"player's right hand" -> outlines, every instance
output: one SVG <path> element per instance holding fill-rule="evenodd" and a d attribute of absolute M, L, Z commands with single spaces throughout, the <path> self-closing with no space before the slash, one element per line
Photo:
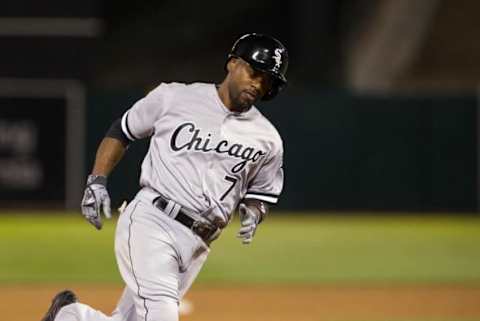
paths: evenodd
<path fill-rule="evenodd" d="M 89 175 L 87 182 L 86 188 L 84 194 L 81 204 L 81 210 L 84 217 L 93 225 L 99 230 L 102 228 L 102 221 L 100 213 L 102 210 L 106 218 L 111 218 L 110 198 L 106 187 L 107 183 L 107 179 L 105 176 Z"/>

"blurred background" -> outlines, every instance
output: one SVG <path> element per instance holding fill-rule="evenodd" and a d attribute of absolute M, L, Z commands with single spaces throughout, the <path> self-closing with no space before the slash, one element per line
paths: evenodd
<path fill-rule="evenodd" d="M 12 287 L 18 284 L 121 283 L 112 254 L 113 223 L 108 223 L 103 234 L 94 234 L 78 213 L 86 177 L 92 167 L 96 148 L 112 121 L 161 82 L 220 82 L 224 76 L 224 61 L 234 41 L 245 32 L 267 33 L 281 40 L 290 51 L 289 86 L 274 100 L 258 107 L 275 124 L 285 143 L 285 185 L 282 197 L 253 253 L 245 250 L 231 237 L 221 244 L 200 278 L 200 283 L 295 284 L 446 284 L 461 287 L 433 304 L 451 310 L 426 315 L 437 320 L 453 311 L 461 313 L 447 320 L 479 320 L 480 285 L 480 224 L 477 214 L 480 206 L 479 133 L 480 27 L 479 2 L 463 0 L 376 0 L 152 1 L 102 0 L 60 1 L 6 0 L 0 6 L 0 215 L 0 248 L 5 254 L 0 260 L 0 281 Z M 108 181 L 114 207 L 133 197 L 138 188 L 139 168 L 149 141 L 134 144 Z M 290 316 L 284 313 L 275 320 L 325 320 L 329 318 Z M 337 320 L 357 320 L 352 317 L 337 315 Z M 405 315 L 393 312 L 397 320 L 407 320 Z M 375 300 L 372 306 L 393 306 Z M 100 264 L 88 263 L 93 255 Z M 76 257 L 67 255 L 74 248 Z M 315 288 L 312 297 L 322 292 Z M 58 263 L 58 253 L 65 253 Z"/>
<path fill-rule="evenodd" d="M 4 2 L 1 7 L 0 36 L 2 47 L 0 54 L 0 197 L 2 205 L 12 207 L 23 206 L 37 208 L 41 205 L 77 209 L 84 179 L 92 165 L 96 147 L 109 125 L 137 100 L 161 82 L 220 82 L 224 76 L 223 64 L 233 43 L 243 33 L 263 32 L 281 39 L 290 50 L 289 87 L 278 99 L 259 107 L 278 128 L 284 138 L 286 180 L 284 197 L 278 208 L 299 209 L 455 211 L 474 212 L 478 207 L 477 91 L 480 67 L 480 47 L 475 40 L 480 31 L 476 2 L 463 0 L 384 1 L 243 1 L 239 2 L 117 1 L 84 0 L 80 2 L 19 0 Z M 147 143 L 132 150 L 112 179 L 112 191 L 115 204 L 132 197 L 137 188 L 138 166 Z"/>

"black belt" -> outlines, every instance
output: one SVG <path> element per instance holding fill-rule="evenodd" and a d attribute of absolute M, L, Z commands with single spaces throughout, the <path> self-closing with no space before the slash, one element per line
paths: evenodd
<path fill-rule="evenodd" d="M 174 219 L 182 224 L 191 230 L 196 234 L 202 238 L 207 244 L 210 244 L 215 238 L 219 228 L 204 222 L 196 220 L 189 215 L 187 213 L 184 209 L 180 208 L 177 214 Z M 169 201 L 161 196 L 158 196 L 152 201 L 153 205 L 160 209 L 161 211 L 165 211 Z"/>

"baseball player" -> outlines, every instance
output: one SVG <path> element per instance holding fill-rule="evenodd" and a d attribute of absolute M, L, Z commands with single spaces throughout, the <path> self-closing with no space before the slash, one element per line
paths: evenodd
<path fill-rule="evenodd" d="M 139 139 L 150 138 L 150 145 L 142 165 L 140 181 L 141 189 L 118 218 L 115 237 L 115 252 L 119 270 L 126 286 L 117 307 L 111 317 L 78 302 L 74 293 L 68 290 L 57 294 L 43 321 L 177 321 L 179 301 L 191 285 L 206 260 L 211 244 L 232 219 L 232 213 L 238 208 L 241 224 L 238 236 L 245 245 L 251 243 L 257 228 L 267 214 L 269 204 L 276 204 L 283 185 L 282 156 L 283 152 L 282 140 L 275 128 L 254 106 L 257 101 L 273 99 L 285 87 L 288 56 L 286 48 L 276 39 L 263 34 L 247 34 L 236 40 L 225 64 L 227 75 L 220 85 L 205 83 L 162 83 L 124 113 L 121 118 L 114 122 L 98 148 L 92 173 L 88 177 L 81 208 L 85 218 L 98 229 L 102 228 L 101 211 L 110 218 L 110 199 L 107 190 L 107 177 L 124 154 L 129 144 Z"/>

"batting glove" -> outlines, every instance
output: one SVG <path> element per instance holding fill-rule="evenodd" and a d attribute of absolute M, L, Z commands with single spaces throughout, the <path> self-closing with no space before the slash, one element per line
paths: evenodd
<path fill-rule="evenodd" d="M 252 241 L 256 231 L 258 225 L 260 220 L 260 216 L 256 214 L 253 210 L 248 207 L 243 202 L 239 206 L 239 214 L 241 223 L 241 227 L 237 235 L 238 238 L 242 239 L 242 244 L 250 244 Z"/>
<path fill-rule="evenodd" d="M 107 178 L 103 176 L 89 175 L 87 181 L 86 187 L 81 205 L 81 209 L 82 213 L 87 220 L 99 230 L 102 228 L 102 221 L 100 213 L 102 210 L 106 218 L 111 218 L 110 198 L 106 187 L 107 183 Z"/>

